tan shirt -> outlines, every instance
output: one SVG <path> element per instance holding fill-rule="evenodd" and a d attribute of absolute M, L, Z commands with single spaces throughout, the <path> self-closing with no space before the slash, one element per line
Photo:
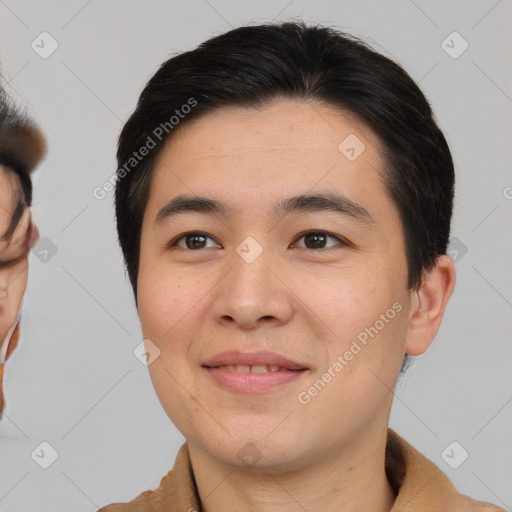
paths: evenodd
<path fill-rule="evenodd" d="M 398 496 L 391 512 L 507 512 L 503 509 L 486 503 L 476 501 L 458 493 L 442 471 L 389 428 L 386 450 L 386 471 L 388 479 Z M 112 504 L 102 508 L 97 512 L 201 512 L 200 504 L 186 442 L 178 452 L 174 467 L 161 481 L 158 489 L 144 492 L 132 502 Z"/>

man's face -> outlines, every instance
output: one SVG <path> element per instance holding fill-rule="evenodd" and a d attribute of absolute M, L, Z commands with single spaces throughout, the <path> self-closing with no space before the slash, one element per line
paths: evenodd
<path fill-rule="evenodd" d="M 281 100 L 263 109 L 225 108 L 180 126 L 157 159 L 142 227 L 138 291 L 139 314 L 150 357 L 150 373 L 156 392 L 167 414 L 189 442 L 222 461 L 240 466 L 240 455 L 252 442 L 262 457 L 259 465 L 297 467 L 328 456 L 358 438 L 380 432 L 387 424 L 394 386 L 403 360 L 410 307 L 404 239 L 399 214 L 383 184 L 384 165 L 377 136 L 353 116 L 324 104 Z M 243 352 L 272 351 L 308 368 L 295 374 L 292 380 L 266 389 L 236 390 L 219 383 L 204 363 L 227 349 Z M 334 194 L 345 199 L 342 211 L 316 210 L 314 201 L 302 208 L 276 213 L 274 207 L 291 196 Z M 172 199 L 180 196 L 211 198 L 224 204 L 226 213 L 183 211 L 174 215 L 157 215 Z M 205 235 L 183 237 L 187 233 L 199 231 Z M 254 376 L 262 382 L 269 374 Z"/>
<path fill-rule="evenodd" d="M 22 299 L 27 285 L 29 252 L 39 236 L 37 228 L 32 221 L 30 209 L 25 208 L 17 225 L 10 237 L 4 237 L 10 226 L 17 204 L 16 195 L 13 186 L 13 176 L 4 168 L 0 168 L 0 364 L 4 361 L 10 336 L 16 325 L 20 310 Z"/>

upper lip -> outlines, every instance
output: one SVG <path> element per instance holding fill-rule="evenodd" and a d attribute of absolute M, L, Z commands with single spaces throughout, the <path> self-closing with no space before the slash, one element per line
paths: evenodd
<path fill-rule="evenodd" d="M 290 370 L 302 370 L 308 368 L 304 365 L 293 361 L 279 354 L 269 351 L 247 352 L 242 352 L 235 350 L 221 352 L 203 363 L 203 366 L 211 367 L 229 365 L 244 365 L 248 366 L 267 365 L 273 365 L 286 368 Z"/>

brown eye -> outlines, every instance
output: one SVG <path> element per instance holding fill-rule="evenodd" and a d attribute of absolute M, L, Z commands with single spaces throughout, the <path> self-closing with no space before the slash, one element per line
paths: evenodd
<path fill-rule="evenodd" d="M 208 239 L 213 240 L 209 236 L 204 233 L 198 232 L 192 233 L 187 233 L 179 237 L 171 246 L 177 246 L 183 249 L 194 250 L 207 248 L 206 245 Z M 185 244 L 183 246 L 182 240 Z"/>
<path fill-rule="evenodd" d="M 336 236 L 323 231 L 311 231 L 302 235 L 298 240 L 304 239 L 304 244 L 303 248 L 312 249 L 325 249 L 331 247 L 326 247 L 327 241 L 332 240 L 339 243 L 334 245 L 346 245 L 345 242 Z"/>

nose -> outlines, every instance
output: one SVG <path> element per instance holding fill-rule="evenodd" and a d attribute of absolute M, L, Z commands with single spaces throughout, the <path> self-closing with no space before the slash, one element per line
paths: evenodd
<path fill-rule="evenodd" d="M 270 252 L 264 250 L 255 261 L 249 262 L 235 252 L 230 260 L 232 265 L 219 283 L 212 308 L 215 320 L 219 324 L 228 325 L 232 324 L 246 330 L 252 330 L 261 325 L 271 325 L 278 326 L 289 322 L 293 314 L 293 294 L 280 276 L 279 266 L 276 258 L 273 258 Z"/>

